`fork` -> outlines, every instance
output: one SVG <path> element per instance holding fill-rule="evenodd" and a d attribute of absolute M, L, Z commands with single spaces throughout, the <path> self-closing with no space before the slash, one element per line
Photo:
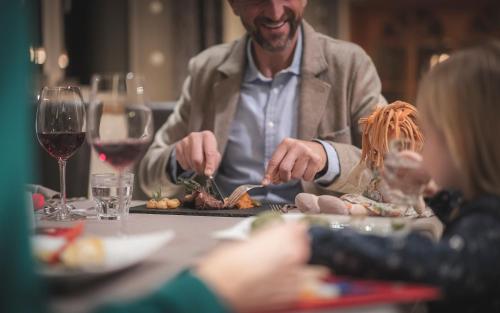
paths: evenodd
<path fill-rule="evenodd" d="M 246 184 L 238 187 L 231 193 L 227 199 L 226 204 L 229 208 L 230 207 L 234 206 L 243 195 L 251 189 L 263 187 L 263 185 L 258 185 Z"/>
<path fill-rule="evenodd" d="M 273 204 L 269 204 L 269 206 L 273 212 L 278 213 L 284 213 L 283 208 L 282 209 L 281 205 L 276 204 L 272 203 Z"/>
<path fill-rule="evenodd" d="M 298 208 L 293 204 L 291 204 L 285 203 L 286 204 L 280 203 L 267 203 L 267 204 L 271 209 L 271 211 L 281 213 L 288 213 L 289 209 L 290 210 Z"/>

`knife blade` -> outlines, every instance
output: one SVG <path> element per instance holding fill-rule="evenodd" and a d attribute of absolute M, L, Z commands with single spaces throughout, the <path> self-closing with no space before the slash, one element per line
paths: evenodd
<path fill-rule="evenodd" d="M 207 186 L 210 192 L 217 200 L 224 201 L 224 197 L 214 179 L 213 176 L 209 176 L 207 179 Z"/>

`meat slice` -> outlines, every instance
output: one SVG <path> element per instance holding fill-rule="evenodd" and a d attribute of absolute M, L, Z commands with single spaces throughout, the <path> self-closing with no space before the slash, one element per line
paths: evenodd
<path fill-rule="evenodd" d="M 216 198 L 204 191 L 197 193 L 195 196 L 194 202 L 196 210 L 197 209 L 222 209 L 226 208 L 224 202 L 216 199 Z"/>

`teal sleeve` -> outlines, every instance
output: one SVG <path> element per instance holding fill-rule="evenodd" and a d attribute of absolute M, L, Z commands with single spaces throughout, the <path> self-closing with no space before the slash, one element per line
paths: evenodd
<path fill-rule="evenodd" d="M 43 284 L 36 275 L 34 269 L 34 263 L 31 253 L 29 238 L 28 211 L 25 206 L 26 197 L 23 191 L 24 183 L 29 180 L 33 162 L 36 158 L 33 154 L 32 148 L 29 144 L 35 134 L 29 131 L 34 124 L 34 120 L 28 119 L 32 103 L 28 97 L 32 91 L 30 86 L 29 41 L 29 25 L 32 1 L 2 1 L 0 7 L 0 104 L 1 108 L 0 121 L 0 140 L 3 148 L 0 154 L 0 312 L 30 313 L 35 312 L 47 312 L 46 301 Z"/>
<path fill-rule="evenodd" d="M 184 271 L 172 280 L 167 283 L 154 293 L 142 299 L 132 302 L 115 303 L 103 307 L 95 313 L 109 313 L 128 312 L 132 313 L 136 312 L 145 313 L 196 313 L 200 312 L 209 313 L 223 313 L 230 312 L 229 308 L 209 289 L 207 285 L 189 271 Z"/>

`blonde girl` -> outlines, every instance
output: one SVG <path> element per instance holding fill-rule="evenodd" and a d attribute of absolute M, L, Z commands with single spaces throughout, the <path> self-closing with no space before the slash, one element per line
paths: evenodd
<path fill-rule="evenodd" d="M 427 202 L 444 225 L 443 237 L 436 242 L 418 233 L 411 233 L 403 238 L 384 238 L 371 235 L 362 235 L 349 231 L 334 231 L 316 228 L 312 229 L 312 263 L 327 265 L 337 273 L 342 274 L 426 283 L 438 286 L 443 291 L 440 301 L 430 304 L 430 311 L 441 312 L 500 312 L 500 218 L 500 120 L 500 42 L 492 42 L 481 46 L 470 48 L 453 54 L 449 59 L 434 67 L 424 78 L 420 86 L 417 100 L 420 122 L 425 138 L 422 155 L 413 158 L 420 161 L 421 167 L 417 171 L 406 172 L 401 179 L 422 183 L 432 182 L 440 188 Z"/>

